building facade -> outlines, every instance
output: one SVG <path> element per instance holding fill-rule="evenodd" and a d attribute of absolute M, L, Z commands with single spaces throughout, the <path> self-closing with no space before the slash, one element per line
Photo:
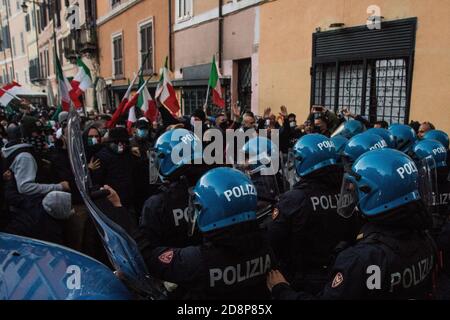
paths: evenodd
<path fill-rule="evenodd" d="M 0 27 L 1 39 L 0 62 L 0 83 L 6 83 L 14 80 L 26 86 L 30 84 L 28 72 L 28 49 L 26 39 L 25 16 L 21 8 L 21 1 L 17 0 L 3 0 L 0 3 Z"/>
<path fill-rule="evenodd" d="M 260 4 L 265 1 L 252 0 L 209 1 L 194 0 L 173 0 L 173 22 L 174 61 L 173 65 L 176 79 L 174 85 L 181 93 L 181 105 L 184 113 L 189 113 L 205 104 L 208 80 L 212 58 L 215 54 L 219 69 L 223 77 L 222 82 L 228 107 L 234 103 L 240 104 L 241 109 L 259 111 L 259 92 L 258 88 L 259 76 L 259 42 Z"/>
<path fill-rule="evenodd" d="M 449 106 L 450 92 L 445 86 L 450 80 L 450 20 L 446 17 L 450 9 L 450 2 L 443 0 L 429 2 L 417 0 L 391 1 L 381 0 L 376 2 L 365 0 L 320 0 L 316 1 L 298 0 L 276 0 L 265 3 L 260 9 L 259 92 L 259 105 L 277 108 L 281 105 L 286 105 L 289 111 L 296 113 L 301 119 L 305 119 L 312 104 L 320 104 L 338 112 L 344 107 L 348 107 L 355 112 L 363 114 L 371 120 L 385 120 L 391 123 L 416 121 L 430 121 L 443 130 L 450 132 Z M 382 17 L 378 26 L 374 16 Z"/>
<path fill-rule="evenodd" d="M 99 47 L 100 77 L 105 86 L 106 97 L 105 102 L 105 108 L 114 108 L 119 102 L 133 78 L 142 65 L 144 77 L 149 80 L 152 95 L 159 77 L 159 71 L 170 52 L 169 47 L 169 2 L 161 0 L 106 0 L 104 1 L 97 1 L 98 17 L 96 21 Z"/>

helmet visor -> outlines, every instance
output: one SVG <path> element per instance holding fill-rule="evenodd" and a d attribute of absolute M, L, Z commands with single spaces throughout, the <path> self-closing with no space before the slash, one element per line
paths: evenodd
<path fill-rule="evenodd" d="M 436 164 L 434 159 L 431 155 L 418 162 L 418 187 L 420 196 L 423 202 L 430 213 L 433 214 L 438 212 L 435 200 L 438 194 L 437 181 L 437 177 Z"/>
<path fill-rule="evenodd" d="M 344 122 L 340 124 L 336 130 L 332 133 L 331 137 L 334 137 L 341 134 L 344 131 L 345 127 L 345 122 Z"/>
<path fill-rule="evenodd" d="M 248 176 L 254 185 L 257 193 L 257 217 L 259 218 L 272 211 L 273 205 L 277 203 L 280 195 L 278 184 L 277 175 L 269 175 L 265 174 L 266 166 L 262 165 L 252 170 L 250 170 L 248 166 L 238 166 L 237 168 Z"/>
<path fill-rule="evenodd" d="M 282 166 L 283 176 L 283 178 L 285 182 L 285 190 L 292 190 L 293 186 L 299 181 L 299 179 L 296 173 L 295 164 L 295 156 L 293 150 L 290 150 L 288 154 L 286 163 Z"/>
<path fill-rule="evenodd" d="M 149 152 L 148 150 L 149 168 L 149 182 L 150 184 L 154 184 L 158 181 L 160 174 L 160 161 L 159 161 L 157 152 L 154 150 L 150 150 Z"/>
<path fill-rule="evenodd" d="M 187 215 L 188 219 L 188 235 L 189 237 L 193 236 L 196 230 L 197 220 L 199 216 L 201 209 L 201 205 L 197 202 L 195 194 L 192 187 L 190 187 L 188 193 L 189 191 L 189 203 Z"/>
<path fill-rule="evenodd" d="M 358 201 L 357 186 L 356 182 L 354 177 L 353 177 L 347 173 L 344 177 L 339 198 L 337 211 L 339 215 L 345 218 L 350 218 L 357 210 Z"/>

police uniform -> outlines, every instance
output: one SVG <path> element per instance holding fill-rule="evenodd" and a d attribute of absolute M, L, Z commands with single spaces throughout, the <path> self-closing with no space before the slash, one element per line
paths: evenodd
<path fill-rule="evenodd" d="M 163 246 L 174 247 L 184 247 L 201 243 L 201 236 L 197 233 L 190 237 L 189 232 L 192 225 L 189 221 L 188 215 L 189 199 L 188 184 L 184 181 L 176 181 L 166 186 L 162 186 L 159 193 L 151 197 L 145 202 L 140 222 L 140 230 L 152 248 Z"/>
<path fill-rule="evenodd" d="M 232 251 L 217 246 L 207 241 L 204 245 L 181 248 L 159 247 L 151 251 L 142 250 L 146 262 L 152 276 L 182 286 L 187 292 L 183 298 L 194 299 L 215 299 L 220 300 L 231 299 L 235 300 L 270 299 L 270 293 L 266 286 L 266 275 L 272 268 L 272 258 L 267 244 L 261 243 L 259 249 L 239 255 Z"/>
<path fill-rule="evenodd" d="M 337 203 L 340 190 L 338 177 L 331 177 L 331 172 L 338 170 L 336 166 L 325 169 L 320 175 L 313 178 L 304 178 L 294 186 L 294 189 L 282 195 L 273 215 L 273 220 L 269 228 L 269 234 L 270 242 L 276 256 L 280 263 L 280 268 L 291 282 L 295 288 L 305 290 L 316 294 L 323 286 L 328 276 L 328 266 L 332 265 L 334 251 L 338 244 L 355 239 L 358 228 L 356 218 L 344 219 L 337 214 Z M 335 183 L 330 183 L 335 179 Z"/>
<path fill-rule="evenodd" d="M 286 284 L 278 284 L 273 288 L 272 295 L 279 299 L 322 299 L 326 300 L 335 299 L 426 299 L 432 297 L 432 280 L 436 262 L 436 248 L 433 239 L 423 231 L 416 231 L 409 229 L 394 228 L 368 223 L 362 228 L 362 232 L 358 237 L 358 242 L 353 246 L 345 250 L 339 254 L 333 267 L 328 281 L 321 292 L 315 296 L 305 292 L 295 292 Z"/>

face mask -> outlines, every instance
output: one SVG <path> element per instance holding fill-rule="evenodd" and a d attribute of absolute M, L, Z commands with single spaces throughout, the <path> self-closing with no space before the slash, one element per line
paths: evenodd
<path fill-rule="evenodd" d="M 117 144 L 115 143 L 111 143 L 110 146 L 111 150 L 115 153 L 117 154 L 121 154 L 124 153 L 125 149 L 124 145 L 121 143 Z"/>
<path fill-rule="evenodd" d="M 98 144 L 97 138 L 93 137 L 88 137 L 88 145 L 91 146 Z"/>
<path fill-rule="evenodd" d="M 195 124 L 195 118 L 193 117 L 191 117 L 190 123 L 193 128 Z"/>
<path fill-rule="evenodd" d="M 146 138 L 148 135 L 148 130 L 142 129 L 138 129 L 136 133 L 136 136 L 140 138 Z"/>
<path fill-rule="evenodd" d="M 291 129 L 292 128 L 296 127 L 296 121 L 291 121 L 290 124 Z"/>

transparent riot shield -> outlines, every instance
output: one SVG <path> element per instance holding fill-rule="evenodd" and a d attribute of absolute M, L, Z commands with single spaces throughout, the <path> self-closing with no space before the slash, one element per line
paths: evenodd
<path fill-rule="evenodd" d="M 118 225 L 109 219 L 96 205 L 91 197 L 92 185 L 87 164 L 80 125 L 80 117 L 76 111 L 71 110 L 69 115 L 67 140 L 70 162 L 77 186 L 90 215 L 94 222 L 101 238 L 106 251 L 115 271 L 129 288 L 142 297 L 152 299 L 157 299 L 164 298 L 165 294 L 160 282 L 154 278 L 150 277 L 146 266 L 135 241 L 131 238 L 129 234 Z"/>

